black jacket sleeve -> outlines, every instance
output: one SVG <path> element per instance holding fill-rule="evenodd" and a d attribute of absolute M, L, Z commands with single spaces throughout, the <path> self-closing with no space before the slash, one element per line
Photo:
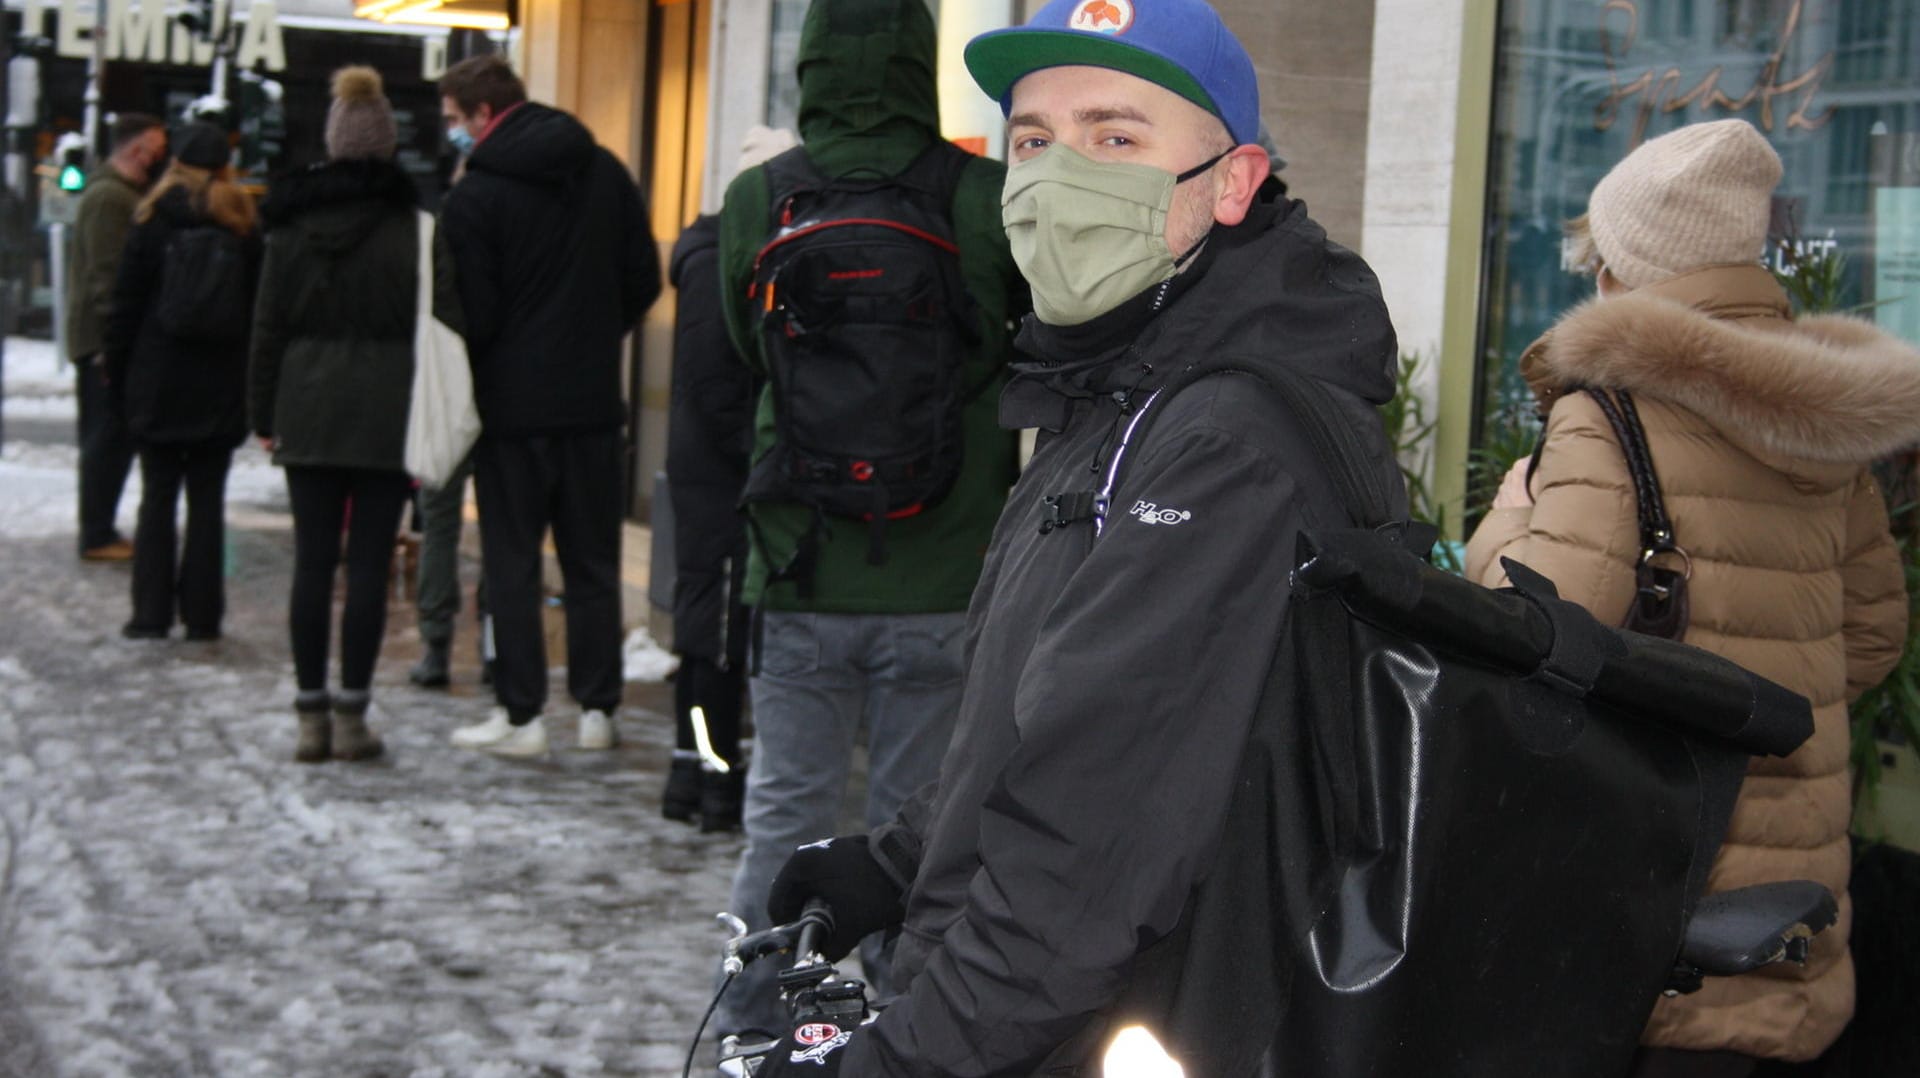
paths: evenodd
<path fill-rule="evenodd" d="M 902 998 L 853 1038 L 845 1074 L 971 1077 L 1028 1074 L 1121 992 L 1128 967 L 1140 950 L 1171 933 L 1224 825 L 1231 784 L 1285 618 L 1290 558 L 1302 520 L 1294 480 L 1272 455 L 1220 430 L 1196 426 L 1145 448 L 1133 463 L 1103 534 L 1046 617 L 1014 693 L 1019 746 L 983 806 L 977 842 L 982 866 L 971 881 L 964 910 Z"/>
<path fill-rule="evenodd" d="M 894 818 L 869 833 L 869 848 L 875 860 L 904 893 L 909 890 L 918 872 L 924 851 L 924 836 L 930 821 L 932 807 L 937 798 L 939 784 L 937 779 L 928 783 L 902 803 Z"/>
<path fill-rule="evenodd" d="M 287 268 L 286 242 L 271 235 L 267 238 L 254 308 L 253 325 L 249 351 L 248 390 L 250 427 L 258 436 L 270 438 L 274 435 L 277 388 L 288 339 L 287 312 L 283 307 L 290 295 L 285 279 Z"/>
<path fill-rule="evenodd" d="M 459 289 L 459 280 L 454 253 L 445 228 L 436 225 L 434 233 L 432 309 L 437 320 L 464 336 L 466 324 L 465 313 Z"/>
<path fill-rule="evenodd" d="M 455 186 L 445 199 L 440 227 L 451 251 L 461 314 L 464 320 L 463 330 L 471 358 L 483 356 L 500 334 L 505 304 L 501 261 L 498 254 L 499 237 L 489 221 L 489 214 L 479 189 L 481 177 L 470 176 Z"/>
<path fill-rule="evenodd" d="M 158 280 L 167 232 L 167 228 L 156 219 L 134 228 L 128 237 L 117 274 L 106 326 L 105 345 L 111 396 L 117 401 L 123 400 L 127 369 Z"/>
<path fill-rule="evenodd" d="M 638 322 L 662 292 L 662 279 L 658 247 L 652 232 L 648 209 L 631 177 L 611 154 L 602 149 L 605 164 L 619 174 L 617 188 L 623 210 L 625 278 L 622 284 L 622 310 L 624 321 L 630 326 Z"/>

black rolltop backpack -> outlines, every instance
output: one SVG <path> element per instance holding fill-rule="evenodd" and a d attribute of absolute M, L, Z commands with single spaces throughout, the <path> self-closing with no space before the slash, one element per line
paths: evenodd
<path fill-rule="evenodd" d="M 1157 1034 L 1190 1076 L 1623 1078 L 1657 997 L 1697 985 L 1700 973 L 1731 973 L 1779 956 L 1834 919 L 1833 897 L 1812 883 L 1700 900 L 1751 754 L 1787 755 L 1813 731 L 1807 700 L 1712 653 L 1602 625 L 1521 564 L 1506 564 L 1514 587 L 1492 591 L 1428 565 L 1432 529 L 1387 519 L 1350 462 L 1365 459 L 1320 385 L 1303 376 L 1189 368 L 1146 405 L 1150 411 L 1199 377 L 1257 377 L 1290 406 L 1345 494 L 1356 528 L 1303 534 L 1298 549 L 1274 553 L 1295 560 L 1289 618 L 1234 786 L 1231 812 L 1175 934 L 1141 952 L 1121 1001 L 1058 1054 L 1041 1073 L 1084 1073 L 1114 1029 L 1139 1023 Z M 1144 441 L 1150 414 L 1128 441 Z"/>

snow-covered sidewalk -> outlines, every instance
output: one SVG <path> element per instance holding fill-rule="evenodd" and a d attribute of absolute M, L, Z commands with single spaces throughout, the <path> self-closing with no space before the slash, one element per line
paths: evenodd
<path fill-rule="evenodd" d="M 388 758 L 370 765 L 292 764 L 291 666 L 285 645 L 285 600 L 291 550 L 281 474 L 251 445 L 238 455 L 230 490 L 227 637 L 214 644 L 125 642 L 126 566 L 81 564 L 74 556 L 74 448 L 53 439 L 55 404 L 32 405 L 38 440 L 17 442 L 15 398 L 72 400 L 64 370 L 34 374 L 34 353 L 7 341 L 8 442 L 0 456 L 0 794 L 0 1077 L 414 1075 L 423 1078 L 674 1074 L 709 998 L 721 934 L 711 918 L 724 904 L 739 838 L 707 835 L 657 815 L 669 741 L 669 686 L 634 682 L 619 721 L 626 742 L 608 754 L 573 750 L 573 710 L 556 684 L 551 759 L 519 763 L 449 748 L 448 731 L 484 716 L 488 702 L 464 669 L 452 694 L 415 690 L 404 681 L 417 647 L 408 603 L 392 604 L 372 720 L 389 744 Z M 637 637 L 628 651 L 636 672 L 660 674 L 665 658 Z M 122 514 L 138 502 L 131 484 Z"/>

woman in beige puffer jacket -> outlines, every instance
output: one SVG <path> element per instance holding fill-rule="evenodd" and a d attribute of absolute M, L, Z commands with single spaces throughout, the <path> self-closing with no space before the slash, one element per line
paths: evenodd
<path fill-rule="evenodd" d="M 1574 310 L 1527 352 L 1522 369 L 1548 413 L 1544 447 L 1529 483 L 1522 461 L 1468 545 L 1467 575 L 1492 587 L 1506 583 L 1501 557 L 1529 564 L 1604 623 L 1621 624 L 1633 597 L 1640 544 L 1634 491 L 1614 429 L 1581 386 L 1628 390 L 1637 404 L 1678 543 L 1691 559 L 1689 643 L 1721 655 L 1810 698 L 1816 732 L 1787 759 L 1756 759 L 1708 885 L 1714 891 L 1782 879 L 1816 879 L 1841 898 L 1841 921 L 1817 938 L 1806 966 L 1780 965 L 1744 977 L 1710 980 L 1698 994 L 1659 1001 L 1645 1035 L 1640 1074 L 1743 1074 L 1758 1059 L 1811 1060 L 1834 1041 L 1854 1011 L 1853 968 L 1847 948 L 1850 796 L 1848 704 L 1893 668 L 1905 640 L 1908 600 L 1881 493 L 1866 464 L 1920 440 L 1920 352 L 1860 320 L 1838 316 L 1792 320 L 1785 295 L 1756 259 L 1765 236 L 1765 202 L 1780 174 L 1772 149 L 1743 120 L 1690 126 L 1648 143 L 1618 166 L 1594 193 L 1587 220 L 1600 263 L 1601 297 Z M 1695 241 L 1662 215 L 1673 201 L 1679 218 L 1746 229 L 1730 247 Z M 1761 211 L 1756 230 L 1750 205 L 1739 221 L 1715 212 L 1757 192 Z"/>

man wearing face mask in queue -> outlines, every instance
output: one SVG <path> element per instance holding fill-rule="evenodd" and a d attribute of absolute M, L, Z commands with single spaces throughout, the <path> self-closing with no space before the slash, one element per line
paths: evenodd
<path fill-rule="evenodd" d="M 970 73 L 1007 111 L 1010 158 L 1003 221 L 1036 305 L 1016 343 L 1032 357 L 1001 397 L 1003 425 L 1041 428 L 1039 448 L 1002 514 L 969 615 L 969 657 L 956 733 L 938 780 L 881 829 L 798 850 L 771 888 L 772 918 L 790 921 L 809 897 L 826 898 L 837 920 L 829 957 L 867 933 L 899 927 L 894 976 L 905 990 L 867 1026 L 803 1025 L 778 1047 L 765 1074 L 963 1076 L 1094 1073 L 1119 1027 L 1141 1021 L 1194 1076 L 1247 1074 L 1269 1046 L 1277 1016 L 1251 1010 L 1234 993 L 1249 956 L 1188 916 L 1212 894 L 1257 891 L 1283 872 L 1278 864 L 1215 862 L 1248 732 L 1266 683 L 1287 610 L 1289 572 L 1301 529 L 1352 525 L 1307 434 L 1275 387 L 1222 372 L 1155 399 L 1189 368 L 1291 373 L 1311 381 L 1372 451 L 1349 463 L 1404 506 L 1403 486 L 1374 409 L 1394 394 L 1395 339 L 1373 273 L 1270 184 L 1253 66 L 1241 46 L 1202 0 L 1054 0 L 1025 27 L 983 34 L 965 52 Z M 1134 420 L 1162 408 L 1111 488 L 1113 458 Z"/>
<path fill-rule="evenodd" d="M 543 756 L 549 749 L 544 718 L 548 671 L 542 614 L 541 543 L 550 524 L 564 580 L 568 687 L 581 708 L 577 738 L 580 749 L 609 750 L 618 740 L 613 720 L 623 689 L 619 569 L 624 476 L 622 341 L 661 291 L 660 266 L 648 216 L 632 177 L 574 116 L 527 100 L 524 86 L 502 57 L 487 54 L 452 65 L 439 83 L 451 143 L 467 157 L 466 173 L 445 198 L 442 222 L 454 259 L 482 433 L 472 452 L 482 543 L 482 569 L 494 626 L 496 706 L 487 721 L 455 730 L 452 744 L 505 756 Z"/>

